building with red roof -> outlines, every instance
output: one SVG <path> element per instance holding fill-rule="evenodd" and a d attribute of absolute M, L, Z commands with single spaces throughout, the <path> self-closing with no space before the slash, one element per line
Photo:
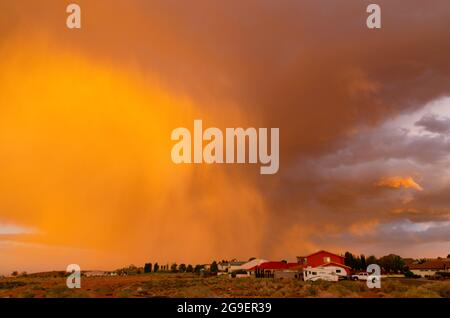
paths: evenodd
<path fill-rule="evenodd" d="M 450 272 L 450 258 L 445 258 L 447 259 L 435 259 L 427 260 L 426 262 L 418 264 L 412 264 L 408 266 L 409 270 L 415 274 L 415 275 L 419 275 L 423 277 L 433 276 L 438 272 Z"/>
<path fill-rule="evenodd" d="M 351 274 L 351 268 L 344 263 L 344 257 L 324 250 L 319 251 L 306 256 L 297 256 L 297 263 L 290 263 L 283 261 L 268 261 L 260 264 L 247 270 L 254 273 L 256 277 L 273 277 L 286 275 L 290 275 L 296 278 L 298 277 L 298 273 L 309 267 L 315 268 L 318 267 L 325 267 L 332 266 L 342 268 L 347 274 Z"/>
<path fill-rule="evenodd" d="M 319 251 L 311 254 L 307 256 L 297 256 L 297 267 L 293 267 L 300 270 L 309 267 L 323 267 L 334 266 L 343 268 L 349 275 L 352 269 L 344 264 L 344 257 L 324 250 Z"/>

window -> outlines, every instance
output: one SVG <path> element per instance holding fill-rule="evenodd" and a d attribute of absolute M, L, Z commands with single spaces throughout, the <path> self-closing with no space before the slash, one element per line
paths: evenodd
<path fill-rule="evenodd" d="M 324 263 L 330 263 L 331 262 L 331 258 L 329 257 L 324 257 L 323 259 Z"/>
<path fill-rule="evenodd" d="M 337 268 L 336 273 L 341 273 L 341 271 L 342 270 L 338 269 Z"/>
<path fill-rule="evenodd" d="M 317 272 L 312 272 L 313 275 L 317 275 Z"/>

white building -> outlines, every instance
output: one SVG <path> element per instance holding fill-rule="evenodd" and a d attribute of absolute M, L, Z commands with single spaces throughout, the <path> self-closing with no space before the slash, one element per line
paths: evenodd
<path fill-rule="evenodd" d="M 229 273 L 238 272 L 238 271 L 243 272 L 247 272 L 246 276 L 250 276 L 250 269 L 251 269 L 269 261 L 262 259 L 253 259 L 253 260 L 246 262 L 241 262 L 231 265 L 228 270 Z M 246 274 L 241 274 L 244 275 Z"/>
<path fill-rule="evenodd" d="M 416 275 L 418 275 L 424 277 L 434 276 L 437 272 L 449 272 L 450 270 L 450 259 L 446 258 L 448 259 L 435 259 L 429 260 L 421 264 L 413 264 L 409 265 L 409 270 Z"/>

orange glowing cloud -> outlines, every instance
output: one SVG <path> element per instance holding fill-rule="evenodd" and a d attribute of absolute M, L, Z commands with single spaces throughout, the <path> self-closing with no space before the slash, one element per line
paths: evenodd
<path fill-rule="evenodd" d="M 178 261 L 207 261 L 214 257 L 234 257 L 235 238 L 244 230 L 248 237 L 240 246 L 242 256 L 259 250 L 266 220 L 266 209 L 262 194 L 247 182 L 231 180 L 227 173 L 219 167 L 178 166 L 172 163 L 170 156 L 173 143 L 170 138 L 171 130 L 179 126 L 190 126 L 198 111 L 191 101 L 171 93 L 150 78 L 66 52 L 50 45 L 23 45 L 12 42 L 13 49 L 2 51 L 0 66 L 0 102 L 2 106 L 0 120 L 0 221 L 38 229 L 35 235 L 16 235 L 13 241 L 38 245 L 64 250 L 68 262 L 78 263 L 84 267 L 111 267 L 153 259 L 161 262 Z M 8 245 L 8 259 L 23 259 L 26 248 L 22 245 Z M 53 269 L 55 259 L 48 259 L 48 264 L 39 268 Z M 71 253 L 82 249 L 90 253 Z M 203 118 L 210 118 L 205 112 Z"/>
<path fill-rule="evenodd" d="M 423 191 L 423 188 L 411 177 L 400 177 L 397 176 L 393 177 L 388 177 L 382 178 L 374 184 L 378 187 L 381 187 L 393 189 L 401 189 L 399 188 L 413 189 L 419 191 Z"/>

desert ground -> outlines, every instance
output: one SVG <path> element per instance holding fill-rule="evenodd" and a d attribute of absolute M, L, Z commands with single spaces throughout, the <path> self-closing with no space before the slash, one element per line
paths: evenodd
<path fill-rule="evenodd" d="M 442 281 L 433 281 L 422 279 L 388 278 L 383 281 L 381 289 L 369 289 L 364 282 L 356 281 L 324 282 L 306 282 L 298 280 L 282 279 L 230 278 L 226 276 L 203 277 L 194 274 L 153 273 L 129 276 L 101 277 L 82 277 L 80 289 L 70 289 L 66 287 L 66 278 L 57 275 L 45 277 L 26 277 L 0 278 L 0 297 L 27 298 L 37 298 L 44 297 L 55 298 L 78 297 L 86 298 L 97 297 L 119 297 L 123 298 L 134 297 L 287 297 L 291 298 L 302 297 L 363 297 L 368 298 L 391 297 L 431 297 L 436 298 L 443 297 L 450 298 L 450 280 Z"/>

